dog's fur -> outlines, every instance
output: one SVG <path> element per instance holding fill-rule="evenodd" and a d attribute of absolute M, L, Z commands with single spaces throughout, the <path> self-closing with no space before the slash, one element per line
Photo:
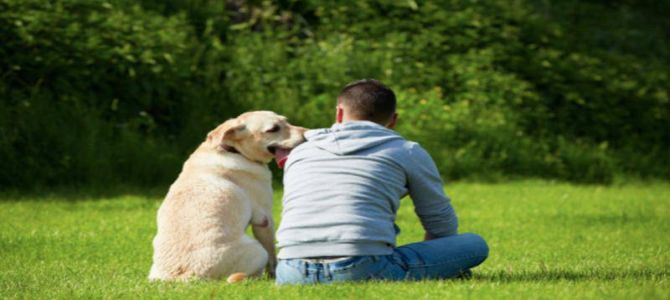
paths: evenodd
<path fill-rule="evenodd" d="M 149 276 L 150 280 L 185 280 L 193 278 L 220 279 L 238 273 L 244 273 L 244 277 L 261 275 L 265 266 L 272 276 L 276 262 L 274 244 L 274 223 L 272 217 L 272 198 L 271 173 L 266 165 L 273 159 L 273 148 L 292 148 L 303 141 L 304 128 L 289 125 L 285 117 L 266 111 L 258 111 L 246 113 L 225 122 L 209 133 L 206 139 L 184 164 L 181 174 L 172 185 L 158 211 L 157 222 L 157 234 L 153 242 L 154 249 L 153 262 Z M 244 233 L 250 223 L 256 240 Z"/>

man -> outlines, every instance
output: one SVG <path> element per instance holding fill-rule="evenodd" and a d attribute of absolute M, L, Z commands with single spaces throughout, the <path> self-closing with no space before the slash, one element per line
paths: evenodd
<path fill-rule="evenodd" d="M 374 279 L 391 280 L 437 279 L 455 277 L 465 273 L 485 260 L 488 255 L 488 248 L 483 238 L 473 234 L 457 234 L 458 221 L 449 199 L 443 192 L 443 183 L 430 155 L 416 143 L 405 140 L 393 130 L 398 119 L 395 94 L 377 80 L 361 80 L 345 85 L 338 98 L 335 124 L 331 128 L 308 131 L 305 135 L 306 141 L 292 151 L 285 165 L 282 220 L 277 235 L 279 251 L 276 278 L 277 284 L 323 283 Z M 395 237 L 399 230 L 394 223 L 400 200 L 407 193 L 412 198 L 416 212 L 425 230 L 425 241 L 399 247 L 395 246 Z"/>

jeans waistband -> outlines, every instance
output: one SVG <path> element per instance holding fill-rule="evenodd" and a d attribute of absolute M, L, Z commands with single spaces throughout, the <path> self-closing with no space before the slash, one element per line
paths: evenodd
<path fill-rule="evenodd" d="M 302 258 L 302 260 L 311 263 L 333 263 L 351 258 L 351 256 L 342 256 L 334 257 L 330 256 L 332 257 L 314 257 Z"/>
<path fill-rule="evenodd" d="M 355 264 L 361 263 L 365 261 L 377 261 L 382 256 L 374 255 L 370 255 L 368 256 L 356 256 L 344 257 L 330 261 L 321 259 L 301 258 L 283 259 L 279 259 L 279 263 L 285 263 L 296 267 L 299 266 L 307 268 L 317 268 L 321 267 L 340 268 L 349 266 Z"/>

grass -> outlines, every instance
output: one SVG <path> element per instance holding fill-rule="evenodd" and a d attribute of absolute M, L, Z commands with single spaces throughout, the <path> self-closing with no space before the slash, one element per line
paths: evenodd
<path fill-rule="evenodd" d="M 582 186 L 536 181 L 523 181 L 503 184 L 460 183 L 446 186 L 460 217 L 462 232 L 478 232 L 490 242 L 491 256 L 482 266 L 474 270 L 474 279 L 397 283 L 371 283 L 310 286 L 277 287 L 269 280 L 257 280 L 231 285 L 216 281 L 181 283 L 149 283 L 146 278 L 151 262 L 151 240 L 155 232 L 155 213 L 160 203 L 160 196 L 145 196 L 135 193 L 87 197 L 84 193 L 63 193 L 41 196 L 19 196 L 8 194 L 0 196 L 0 298 L 32 298 L 41 299 L 64 298 L 281 298 L 415 299 L 434 298 L 571 298 L 670 299 L 670 185 L 661 183 L 614 186 Z M 398 239 L 401 244 L 420 240 L 422 232 L 409 201 L 403 200 L 397 223 L 403 230 Z"/>

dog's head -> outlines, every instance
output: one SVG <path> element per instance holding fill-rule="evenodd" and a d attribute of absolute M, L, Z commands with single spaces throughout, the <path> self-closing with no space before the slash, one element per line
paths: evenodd
<path fill-rule="evenodd" d="M 220 151 L 238 152 L 245 157 L 250 160 L 262 163 L 268 163 L 276 156 L 287 155 L 290 150 L 304 141 L 304 136 L 305 128 L 294 126 L 288 123 L 287 118 L 270 111 L 254 111 L 245 113 L 234 119 L 230 119 L 219 126 L 208 134 L 207 141 L 210 145 Z"/>

